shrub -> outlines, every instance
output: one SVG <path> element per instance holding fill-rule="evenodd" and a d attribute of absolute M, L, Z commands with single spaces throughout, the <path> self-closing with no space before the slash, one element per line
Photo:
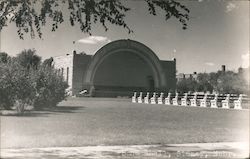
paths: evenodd
<path fill-rule="evenodd" d="M 9 81 L 10 76 L 8 76 L 8 66 L 7 68 L 6 64 L 0 63 L 0 106 L 7 110 L 10 110 L 12 105 L 14 104 L 14 100 L 11 95 L 12 90 L 12 86 L 10 80 Z"/>
<path fill-rule="evenodd" d="M 34 95 L 35 91 L 33 83 L 30 79 L 29 73 L 26 69 L 22 67 L 15 61 L 12 61 L 5 64 L 1 64 L 1 69 L 0 84 L 1 82 L 0 89 L 0 102 L 2 106 L 6 109 L 11 109 L 11 108 L 15 103 L 18 113 L 23 113 L 25 104 L 31 104 L 34 97 Z"/>
<path fill-rule="evenodd" d="M 34 80 L 36 84 L 36 96 L 34 100 L 34 105 L 35 109 L 41 109 L 47 107 L 52 107 L 57 105 L 58 103 L 66 98 L 66 91 L 65 91 L 68 86 L 66 82 L 64 82 L 63 77 L 59 75 L 58 74 L 56 70 L 54 68 L 46 66 L 41 66 L 37 71 L 33 72 L 34 76 Z"/>
<path fill-rule="evenodd" d="M 68 86 L 66 82 L 64 81 L 62 76 L 58 74 L 56 70 L 52 67 L 48 65 L 44 65 L 39 62 L 40 57 L 29 51 L 29 53 L 26 52 L 19 54 L 18 57 L 12 58 L 8 61 L 0 62 L 0 106 L 6 109 L 11 109 L 15 106 L 18 113 L 23 113 L 26 105 L 33 105 L 35 109 L 41 109 L 47 107 L 56 106 L 58 103 L 66 98 L 66 89 Z M 35 62 L 31 60 L 35 58 Z M 28 60 L 25 59 L 27 56 Z"/>

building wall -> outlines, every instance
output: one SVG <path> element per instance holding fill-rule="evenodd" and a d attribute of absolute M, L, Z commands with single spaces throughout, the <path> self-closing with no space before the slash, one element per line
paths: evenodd
<path fill-rule="evenodd" d="M 69 85 L 68 90 L 71 90 L 73 83 L 72 79 L 73 77 L 73 54 L 66 54 L 68 55 L 53 57 L 54 66 L 56 70 L 57 69 L 59 73 L 63 75 L 64 80 L 67 81 L 68 85 Z"/>
<path fill-rule="evenodd" d="M 163 69 L 165 73 L 166 80 L 167 86 L 166 90 L 163 91 L 175 91 L 176 87 L 176 64 L 175 60 L 173 61 L 161 61 L 161 64 Z"/>
<path fill-rule="evenodd" d="M 84 89 L 83 86 L 83 84 L 86 72 L 91 61 L 92 56 L 91 55 L 81 54 L 74 54 L 73 63 L 73 84 L 72 91 L 73 95 L 77 94 Z"/>
<path fill-rule="evenodd" d="M 176 74 L 177 82 L 181 81 L 185 79 L 195 80 L 196 82 L 198 74 L 195 72 L 193 74 L 189 74 L 179 73 L 177 76 Z"/>

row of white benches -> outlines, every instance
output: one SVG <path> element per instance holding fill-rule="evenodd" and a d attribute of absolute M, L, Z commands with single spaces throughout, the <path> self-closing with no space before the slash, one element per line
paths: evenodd
<path fill-rule="evenodd" d="M 188 102 L 188 95 L 186 92 L 180 99 L 180 97 L 178 93 L 175 93 L 175 95 L 171 100 L 171 93 L 168 93 L 168 96 L 164 98 L 164 93 L 160 93 L 160 95 L 161 96 L 157 97 L 157 93 L 154 92 L 151 98 L 149 92 L 146 93 L 146 96 L 143 97 L 143 93 L 141 91 L 137 97 L 137 92 L 134 92 L 134 94 L 132 98 L 132 102 L 135 103 L 155 104 L 159 104 L 174 105 L 189 106 L 187 105 L 194 106 L 198 106 L 198 102 L 200 107 L 207 107 L 216 108 L 220 107 L 218 105 L 219 101 L 218 100 L 218 94 L 214 94 L 213 97 L 213 99 L 209 100 L 208 99 L 208 94 L 204 94 L 203 98 L 202 99 L 198 99 L 197 97 L 197 93 L 196 92 Z M 243 96 L 244 95 L 240 94 L 237 99 L 233 100 L 233 108 L 236 109 L 242 109 L 242 102 Z M 229 109 L 230 108 L 230 94 L 227 94 L 225 98 L 222 100 L 221 101 L 221 108 Z"/>

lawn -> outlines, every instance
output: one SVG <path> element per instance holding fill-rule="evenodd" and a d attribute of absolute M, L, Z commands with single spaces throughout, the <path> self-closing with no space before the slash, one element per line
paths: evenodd
<path fill-rule="evenodd" d="M 66 101 L 62 102 L 56 110 L 52 111 L 46 111 L 30 112 L 23 116 L 1 116 L 1 148 L 41 147 L 64 147 L 77 146 L 100 145 L 124 145 L 147 144 L 165 144 L 186 143 L 209 142 L 222 142 L 245 141 L 249 136 L 249 110 L 233 110 L 189 107 L 145 104 L 141 104 L 131 103 L 130 99 L 90 98 L 70 98 Z"/>

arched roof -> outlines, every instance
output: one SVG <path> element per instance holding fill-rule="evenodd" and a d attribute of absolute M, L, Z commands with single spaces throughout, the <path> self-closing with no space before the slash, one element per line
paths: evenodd
<path fill-rule="evenodd" d="M 158 87 L 164 87 L 166 86 L 165 79 L 165 75 L 162 69 L 161 64 L 159 59 L 153 51 L 145 45 L 139 42 L 133 40 L 129 40 L 124 39 L 111 42 L 99 49 L 92 58 L 91 62 L 88 68 L 85 78 L 85 83 L 92 84 L 95 76 L 95 74 L 100 64 L 107 58 L 113 54 L 123 51 L 128 51 L 135 54 L 143 59 L 150 67 L 153 71 L 155 82 L 155 86 Z"/>

